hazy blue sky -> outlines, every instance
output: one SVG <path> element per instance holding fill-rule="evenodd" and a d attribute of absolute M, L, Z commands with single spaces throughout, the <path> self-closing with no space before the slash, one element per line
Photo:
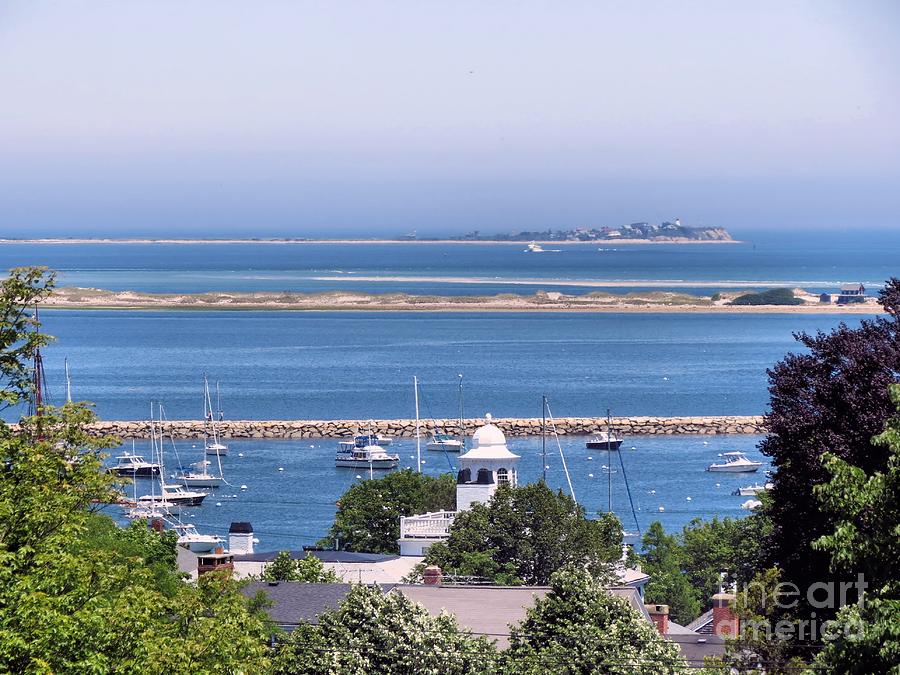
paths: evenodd
<path fill-rule="evenodd" d="M 866 1 L 640 2 L 381 2 L 75 1 L 7 0 L 0 5 L 0 234 L 284 234 L 429 232 L 607 225 L 680 216 L 685 223 L 733 227 L 900 226 L 900 3 Z"/>

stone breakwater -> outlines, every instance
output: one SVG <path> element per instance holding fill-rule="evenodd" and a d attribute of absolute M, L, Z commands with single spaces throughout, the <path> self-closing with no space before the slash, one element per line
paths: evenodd
<path fill-rule="evenodd" d="M 361 433 L 374 432 L 394 437 L 415 438 L 415 420 L 398 419 L 394 420 L 303 420 L 284 421 L 228 420 L 217 423 L 222 438 L 243 439 L 326 438 L 346 438 Z M 715 417 L 618 417 L 612 419 L 612 429 L 621 435 L 732 434 L 764 434 L 763 418 L 759 416 L 719 416 Z M 145 438 L 149 436 L 149 424 L 142 421 L 102 421 L 92 425 L 90 430 L 98 435 L 110 434 L 125 438 Z M 590 435 L 606 429 L 606 418 L 559 418 L 555 420 L 555 431 L 561 435 Z M 541 420 L 530 418 L 500 418 L 491 420 L 509 436 L 534 436 L 541 434 Z M 207 428 L 201 420 L 175 421 L 163 423 L 164 432 L 177 438 L 203 438 Z M 456 420 L 429 420 L 420 421 L 420 428 L 424 438 L 433 430 L 458 433 L 460 423 Z M 466 419 L 466 435 L 471 435 L 477 428 L 485 423 L 485 419 Z M 553 428 L 548 419 L 547 432 L 552 435 Z"/>

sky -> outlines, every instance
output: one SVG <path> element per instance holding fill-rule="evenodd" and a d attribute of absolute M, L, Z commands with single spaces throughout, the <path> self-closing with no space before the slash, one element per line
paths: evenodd
<path fill-rule="evenodd" d="M 344 2 L 184 0 L 83 1 L 7 0 L 0 5 L 0 236 L 263 236 L 432 234 L 615 225 L 680 217 L 684 224 L 746 229 L 900 228 L 900 3 L 878 0 L 713 2 L 596 1 L 586 2 Z"/>

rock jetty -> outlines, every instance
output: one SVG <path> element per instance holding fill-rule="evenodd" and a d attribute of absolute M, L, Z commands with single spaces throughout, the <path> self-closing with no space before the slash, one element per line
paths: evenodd
<path fill-rule="evenodd" d="M 326 438 L 347 438 L 360 433 L 375 432 L 394 437 L 415 438 L 415 419 L 386 420 L 227 420 L 218 423 L 219 434 L 224 438 L 243 439 Z M 681 435 L 760 434 L 764 432 L 762 416 L 718 416 L 714 417 L 617 417 L 612 419 L 612 427 L 617 433 L 627 435 Z M 124 438 L 144 438 L 149 436 L 149 424 L 143 421 L 103 421 L 92 424 L 90 430 L 98 435 L 110 434 Z M 555 419 L 555 430 L 560 435 L 590 435 L 606 429 L 606 418 L 570 418 Z M 491 421 L 497 425 L 509 436 L 540 436 L 542 421 L 538 418 L 496 418 Z M 163 423 L 165 434 L 180 438 L 202 438 L 205 434 L 205 426 L 202 420 L 176 420 Z M 459 429 L 459 420 L 428 420 L 419 422 L 424 437 L 434 430 L 457 433 Z M 479 418 L 465 420 L 466 434 L 471 435 L 486 420 Z M 548 422 L 548 433 L 553 433 L 553 426 Z"/>

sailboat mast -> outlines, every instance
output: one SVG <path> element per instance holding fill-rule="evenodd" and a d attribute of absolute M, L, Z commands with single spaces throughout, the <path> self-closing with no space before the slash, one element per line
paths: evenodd
<path fill-rule="evenodd" d="M 465 446 L 466 430 L 464 420 L 464 409 L 463 386 L 463 374 L 458 374 L 459 382 L 459 419 L 460 433 L 463 449 Z"/>
<path fill-rule="evenodd" d="M 71 386 L 71 382 L 70 377 L 67 356 L 64 359 L 65 372 L 66 384 L 66 397 L 67 403 L 72 403 Z"/>
<path fill-rule="evenodd" d="M 611 502 L 611 479 L 612 475 L 611 456 L 611 437 L 610 410 L 608 407 L 607 414 L 607 464 L 608 486 L 608 513 L 612 513 Z"/>
<path fill-rule="evenodd" d="M 421 450 L 420 427 L 420 419 L 417 376 L 414 376 L 414 391 L 415 405 L 416 427 L 415 425 L 416 442 L 417 471 L 421 474 Z"/>
<path fill-rule="evenodd" d="M 547 465 L 546 460 L 546 421 L 547 399 L 545 393 L 542 397 L 542 420 L 541 429 L 542 451 L 542 480 L 546 485 L 546 469 Z"/>

